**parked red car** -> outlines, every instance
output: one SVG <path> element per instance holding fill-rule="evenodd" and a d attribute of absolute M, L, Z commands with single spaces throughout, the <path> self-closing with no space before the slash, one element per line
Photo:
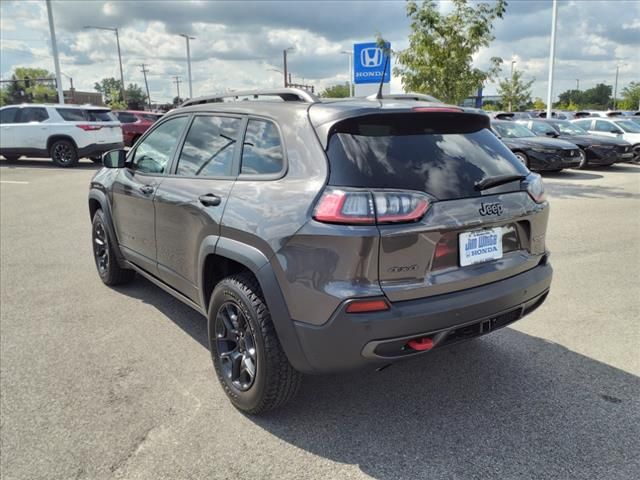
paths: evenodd
<path fill-rule="evenodd" d="M 125 111 L 115 111 L 113 112 L 121 123 L 125 146 L 133 146 L 140 136 L 156 121 L 160 118 L 163 114 L 144 111 L 138 111 L 129 110 Z"/>

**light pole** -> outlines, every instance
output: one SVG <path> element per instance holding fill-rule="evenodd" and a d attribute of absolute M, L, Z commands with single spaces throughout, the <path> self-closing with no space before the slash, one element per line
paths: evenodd
<path fill-rule="evenodd" d="M 342 51 L 339 53 L 346 55 L 347 55 L 349 63 L 349 96 L 352 97 L 353 95 L 353 76 L 352 72 L 353 64 L 353 52 L 349 51 Z"/>
<path fill-rule="evenodd" d="M 294 49 L 294 47 L 289 47 L 283 50 L 283 62 L 284 70 L 283 74 L 284 78 L 284 88 L 288 87 L 288 80 L 287 73 L 288 75 L 287 64 L 287 52 L 295 50 Z"/>
<path fill-rule="evenodd" d="M 52 8 L 50 0 L 47 0 L 46 2 L 52 46 L 52 50 L 54 58 L 54 62 L 56 77 L 58 100 L 59 104 L 64 104 L 64 96 L 61 76 L 59 58 L 55 33 L 53 14 Z"/>
<path fill-rule="evenodd" d="M 512 110 L 512 101 L 514 85 L 513 82 L 514 66 L 516 62 L 515 60 L 511 60 L 511 70 L 510 74 L 511 80 L 511 89 L 512 89 L 511 93 L 511 97 L 509 103 L 509 112 L 513 111 Z"/>
<path fill-rule="evenodd" d="M 278 72 L 276 73 L 283 74 L 283 71 L 279 69 L 275 68 L 270 68 L 266 70 L 276 72 Z"/>
<path fill-rule="evenodd" d="M 195 39 L 195 37 L 190 36 L 186 34 L 178 34 L 186 39 L 187 58 L 188 74 L 189 96 L 189 98 L 193 98 L 192 83 L 191 65 L 190 48 L 190 40 Z"/>
<path fill-rule="evenodd" d="M 628 64 L 621 64 L 623 65 L 618 64 L 617 66 L 616 64 L 616 71 L 614 88 L 613 103 L 613 110 L 617 109 L 616 108 L 617 102 L 617 89 L 618 85 L 619 69 L 621 66 L 625 66 Z"/>
<path fill-rule="evenodd" d="M 115 32 L 117 47 L 118 54 L 120 75 L 121 85 L 121 92 L 122 98 L 124 103 L 126 103 L 126 98 L 123 71 L 121 53 L 119 38 L 118 28 L 107 27 L 91 26 L 84 26 L 83 29 L 95 29 L 102 30 L 111 31 Z"/>
<path fill-rule="evenodd" d="M 552 117 L 552 103 L 554 63 L 555 59 L 556 28 L 557 20 L 557 0 L 553 0 L 552 13 L 552 22 L 550 46 L 549 71 L 547 99 L 547 107 L 546 118 L 551 119 Z"/>

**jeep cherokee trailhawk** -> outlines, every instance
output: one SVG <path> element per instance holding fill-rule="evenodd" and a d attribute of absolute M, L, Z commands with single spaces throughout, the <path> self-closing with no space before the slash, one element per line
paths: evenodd
<path fill-rule="evenodd" d="M 103 155 L 104 166 L 91 181 L 89 208 L 93 224 L 93 250 L 99 275 L 107 286 L 130 281 L 136 272 L 208 317 L 209 346 L 217 376 L 234 406 L 254 414 L 280 405 L 296 394 L 302 373 L 327 373 L 367 366 L 379 367 L 496 330 L 521 318 L 542 304 L 549 292 L 552 274 L 544 242 L 549 210 L 540 176 L 529 171 L 490 130 L 489 117 L 440 104 L 410 99 L 351 99 L 324 102 L 304 90 L 282 89 L 192 99 L 157 122 L 128 153 L 118 149 Z"/>

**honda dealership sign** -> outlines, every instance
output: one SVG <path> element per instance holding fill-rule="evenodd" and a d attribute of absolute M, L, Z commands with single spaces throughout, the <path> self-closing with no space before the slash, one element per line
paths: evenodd
<path fill-rule="evenodd" d="M 356 96 L 368 95 L 376 92 L 379 84 L 384 75 L 383 83 L 386 84 L 384 90 L 388 92 L 391 75 L 391 65 L 388 65 L 385 73 L 385 65 L 387 57 L 386 52 L 390 51 L 390 44 L 386 43 L 385 48 L 381 48 L 375 42 L 367 43 L 354 44 L 354 74 L 355 92 Z"/>

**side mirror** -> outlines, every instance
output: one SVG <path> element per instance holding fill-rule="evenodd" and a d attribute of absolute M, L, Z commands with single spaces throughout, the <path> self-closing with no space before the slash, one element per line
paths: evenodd
<path fill-rule="evenodd" d="M 559 135 L 555 132 L 547 131 L 546 130 L 545 135 L 551 137 L 555 138 Z"/>
<path fill-rule="evenodd" d="M 116 149 L 107 152 L 103 154 L 102 159 L 103 165 L 107 168 L 122 168 L 125 166 L 126 156 L 126 150 Z"/>
<path fill-rule="evenodd" d="M 610 133 L 617 134 L 621 134 L 622 132 L 620 130 L 616 129 L 612 129 L 611 128 Z"/>

